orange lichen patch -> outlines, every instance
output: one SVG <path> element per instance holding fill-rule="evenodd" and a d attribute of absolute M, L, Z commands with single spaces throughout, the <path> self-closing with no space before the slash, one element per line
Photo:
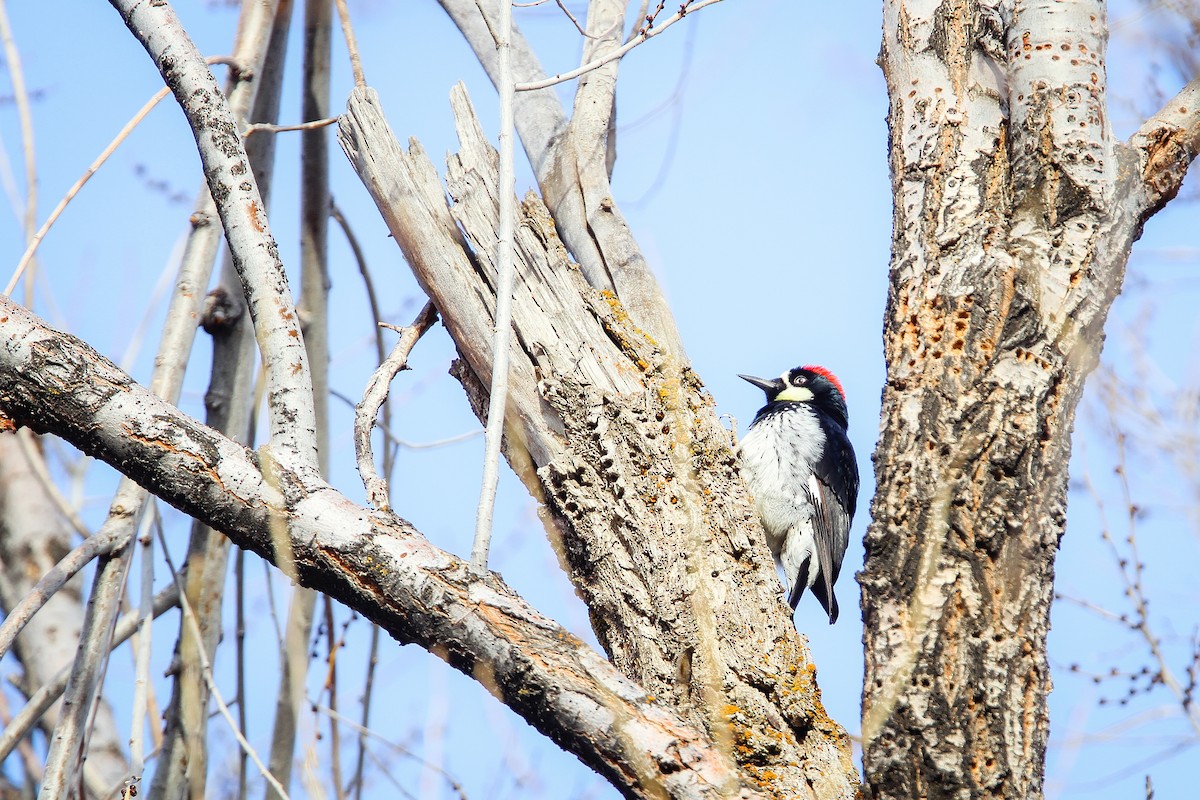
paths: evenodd
<path fill-rule="evenodd" d="M 251 200 L 248 204 L 248 213 L 251 223 L 257 232 L 261 233 L 265 231 L 265 226 L 261 217 L 261 212 L 257 201 Z"/>
<path fill-rule="evenodd" d="M 621 327 L 629 329 L 644 339 L 645 342 L 653 347 L 658 347 L 657 342 L 634 324 L 617 296 L 612 291 L 604 290 L 599 292 L 612 311 L 617 322 Z M 634 349 L 632 343 L 628 342 L 616 331 L 610 329 L 610 333 L 616 334 L 619 338 L 618 344 L 625 350 L 630 351 Z"/>

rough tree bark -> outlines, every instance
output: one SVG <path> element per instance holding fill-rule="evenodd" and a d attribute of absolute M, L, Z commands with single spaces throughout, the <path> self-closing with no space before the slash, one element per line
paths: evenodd
<path fill-rule="evenodd" d="M 567 256 L 541 203 L 530 197 L 518 221 L 518 270 L 514 300 L 510 410 L 506 424 L 506 456 L 542 508 L 572 580 L 588 604 L 598 637 L 617 667 L 699 726 L 733 754 L 751 784 L 783 796 L 849 797 L 857 783 L 844 731 L 822 712 L 806 645 L 793 628 L 736 464 L 727 431 L 718 424 L 711 399 L 681 357 L 669 354 L 633 323 L 615 294 L 591 288 Z M 340 139 L 420 281 L 442 316 L 463 357 L 455 371 L 480 415 L 484 414 L 490 378 L 495 269 L 491 261 L 497 226 L 496 154 L 486 142 L 462 89 L 453 96 L 461 149 L 449 163 L 450 209 L 435 170 L 417 143 L 405 154 L 389 131 L 372 90 L 356 90 L 340 126 Z"/>
<path fill-rule="evenodd" d="M 50 328 L 5 296 L 0 298 L 0 410 L 17 423 L 41 432 L 55 431 L 84 452 L 109 461 L 165 501 L 230 536 L 233 542 L 278 565 L 280 532 L 285 533 L 291 567 L 300 580 L 364 614 L 401 643 L 416 643 L 483 683 L 499 699 L 633 797 L 708 798 L 762 795 L 737 788 L 738 776 L 708 735 L 624 676 L 595 652 L 523 601 L 494 574 L 478 575 L 465 560 L 435 548 L 414 527 L 392 514 L 364 510 L 329 487 L 308 485 L 303 465 L 298 473 L 218 434 L 152 394 L 81 341 Z"/>
<path fill-rule="evenodd" d="M 56 434 L 120 469 L 158 496 L 375 621 L 399 641 L 417 643 L 481 682 L 500 699 L 631 797 L 853 797 L 858 785 L 844 731 L 823 712 L 807 647 L 791 623 L 731 448 L 607 185 L 616 61 L 583 81 L 570 119 L 547 90 L 519 101 L 518 126 L 550 208 L 531 196 L 518 210 L 518 268 L 506 454 L 537 500 L 570 577 L 587 602 L 607 661 L 526 604 L 494 574 L 480 575 L 391 513 L 366 511 L 325 485 L 313 467 L 311 393 L 294 310 L 233 118 L 165 5 L 115 1 L 192 117 L 272 375 L 272 443 L 256 453 L 179 413 L 80 342 L 0 297 L 0 412 L 16 424 Z M 1046 742 L 1046 634 L 1054 557 L 1065 514 L 1065 482 L 1072 416 L 1133 242 L 1146 219 L 1173 196 L 1200 142 L 1200 84 L 1191 85 L 1126 143 L 1114 141 L 1104 106 L 1104 7 L 1097 2 L 895 3 L 887 4 L 882 62 L 889 89 L 895 235 L 885 335 L 888 377 L 863 587 L 867 658 L 863 729 L 867 795 L 879 797 L 1038 797 Z M 460 349 L 455 372 L 479 414 L 491 376 L 497 215 L 495 160 L 461 90 L 452 99 L 463 149 L 450 158 L 446 191 L 420 145 L 400 149 L 368 89 L 357 89 L 340 127 L 341 142 Z M 477 2 L 441 0 L 486 66 L 492 42 Z M 588 55 L 614 45 L 625 6 L 601 0 L 590 7 Z M 519 80 L 536 79 L 541 69 L 517 37 Z"/>
<path fill-rule="evenodd" d="M 1198 147 L 1200 87 L 1194 82 L 1128 142 L 1116 141 L 1109 124 L 1105 93 L 1106 15 L 1101 2 L 886 3 L 881 63 L 890 95 L 890 163 L 895 198 L 893 249 L 884 337 L 887 362 L 881 437 L 875 455 L 877 485 L 862 583 L 867 663 L 863 702 L 864 778 L 870 797 L 958 797 L 1033 798 L 1041 795 L 1050 681 L 1045 649 L 1055 556 L 1063 530 L 1071 428 L 1084 381 L 1099 357 L 1106 314 L 1120 289 L 1128 256 L 1145 220 L 1173 196 Z"/>

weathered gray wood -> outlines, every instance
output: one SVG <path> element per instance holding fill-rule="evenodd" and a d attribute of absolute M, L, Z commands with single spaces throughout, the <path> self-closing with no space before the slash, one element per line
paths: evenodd
<path fill-rule="evenodd" d="M 791 797 L 852 797 L 857 784 L 845 733 L 823 713 L 806 644 L 795 631 L 725 431 L 717 421 L 711 400 L 692 371 L 635 325 L 617 296 L 591 287 L 558 240 L 553 222 L 540 200 L 530 195 L 519 209 L 506 456 L 543 508 L 571 579 L 589 606 L 597 635 L 616 666 L 657 698 L 709 732 L 715 751 L 733 753 L 745 782 Z M 395 141 L 371 90 L 355 90 L 338 133 L 344 148 L 457 344 L 462 360 L 456 369 L 478 414 L 484 414 L 491 359 L 497 218 L 496 156 L 482 133 L 461 87 L 452 96 L 461 146 L 448 166 L 449 210 L 435 170 L 415 141 L 405 153 Z"/>
<path fill-rule="evenodd" d="M 737 776 L 702 731 L 624 676 L 582 642 L 528 605 L 495 574 L 479 575 L 465 561 L 434 547 L 407 522 L 390 514 L 363 509 L 329 487 L 313 487 L 287 465 L 264 464 L 260 454 L 235 443 L 146 391 L 115 365 L 75 338 L 53 330 L 5 296 L 0 301 L 0 411 L 8 420 L 39 432 L 54 431 L 84 452 L 106 461 L 176 508 L 227 534 L 234 543 L 278 565 L 279 532 L 286 531 L 292 564 L 300 581 L 325 593 L 363 614 L 401 643 L 416 643 L 473 677 L 535 727 L 572 752 L 631 797 L 719 800 L 729 797 L 761 797 L 756 791 L 736 789 Z"/>

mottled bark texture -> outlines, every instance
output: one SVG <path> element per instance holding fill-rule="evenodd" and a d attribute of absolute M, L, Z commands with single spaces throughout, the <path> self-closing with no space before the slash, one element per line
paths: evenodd
<path fill-rule="evenodd" d="M 75 446 L 121 470 L 157 496 L 278 566 L 282 546 L 298 579 L 365 615 L 401 643 L 416 643 L 476 679 L 531 724 L 599 772 L 631 798 L 718 798 L 764 796 L 738 786 L 738 777 L 706 734 L 620 673 L 594 651 L 523 601 L 496 574 L 479 575 L 463 560 L 434 547 L 408 523 L 392 514 L 365 510 L 327 486 L 309 484 L 301 472 L 271 461 L 264 450 L 253 452 L 192 419 L 134 382 L 128 375 L 79 340 L 53 330 L 5 296 L 0 298 L 0 418 L 41 433 L 52 430 Z"/>
<path fill-rule="evenodd" d="M 744 783 L 778 797 L 853 797 L 857 784 L 846 735 L 822 710 L 805 641 L 794 630 L 733 454 L 729 434 L 718 424 L 711 399 L 681 356 L 662 347 L 635 324 L 615 294 L 592 287 L 561 245 L 548 212 L 535 196 L 519 207 L 509 405 L 505 436 L 508 461 L 543 506 L 544 519 L 572 580 L 588 605 L 598 637 L 618 669 L 711 736 L 712 748 L 737 762 Z M 491 377 L 497 211 L 496 160 L 460 87 L 452 95 L 462 150 L 448 159 L 449 208 L 436 171 L 416 142 L 405 153 L 395 141 L 370 90 L 355 90 L 338 136 L 418 278 L 440 312 L 462 355 L 455 371 L 481 415 Z"/>
<path fill-rule="evenodd" d="M 1128 256 L 1145 220 L 1174 194 L 1195 151 L 1197 115 L 1191 86 L 1127 144 L 1115 140 L 1108 122 L 1105 91 L 1106 16 L 1100 2 L 887 2 L 881 63 L 889 91 L 890 164 L 895 198 L 893 248 L 884 336 L 887 362 L 881 437 L 875 455 L 877 485 L 862 574 L 867 669 L 862 708 L 866 794 L 879 798 L 1039 798 L 1048 731 L 1046 697 L 1051 685 L 1045 650 L 1055 557 L 1064 526 L 1071 427 L 1085 378 L 1098 361 L 1106 315 L 1120 289 Z"/>

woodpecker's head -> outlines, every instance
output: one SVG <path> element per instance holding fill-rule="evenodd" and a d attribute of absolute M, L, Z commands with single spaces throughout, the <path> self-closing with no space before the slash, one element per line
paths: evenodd
<path fill-rule="evenodd" d="M 807 365 L 792 369 L 775 379 L 766 379 L 745 375 L 738 376 L 762 389 L 766 395 L 768 406 L 772 404 L 807 403 L 823 411 L 840 424 L 844 428 L 848 426 L 848 415 L 844 391 L 835 375 L 823 367 L 812 365 Z"/>

